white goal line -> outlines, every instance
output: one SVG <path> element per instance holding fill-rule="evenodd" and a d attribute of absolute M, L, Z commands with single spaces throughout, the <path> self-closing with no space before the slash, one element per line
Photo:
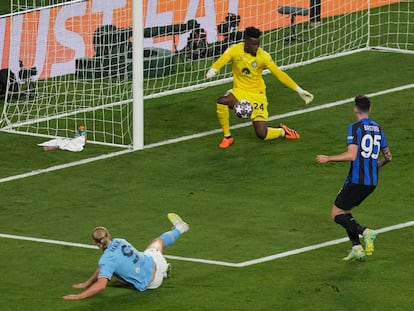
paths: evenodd
<path fill-rule="evenodd" d="M 164 255 L 164 257 L 175 260 L 184 261 L 214 265 L 233 267 L 240 268 L 258 264 L 294 255 L 307 252 L 326 247 L 350 241 L 348 237 L 338 239 L 316 244 L 280 253 L 239 263 L 233 263 L 229 262 L 185 257 L 170 255 Z M 92 245 L 47 239 L 13 235 L 0 233 L 0 238 L 3 238 L 36 242 L 60 245 L 92 249 L 98 249 L 98 247 Z M 410 221 L 378 229 L 374 229 L 377 233 L 383 233 L 408 227 L 414 226 L 414 221 Z"/>
<path fill-rule="evenodd" d="M 90 158 L 54 166 L 25 173 L 2 178 L 0 178 L 0 183 L 3 183 L 36 175 L 50 172 L 75 166 L 93 162 L 119 156 L 127 153 L 139 151 L 141 150 L 132 150 L 129 149 L 120 151 L 102 155 Z M 311 107 L 286 113 L 269 117 L 269 121 L 271 121 L 288 117 L 325 109 L 352 102 L 354 97 L 333 102 Z M 221 133 L 222 129 L 217 129 L 167 140 L 156 143 L 149 144 L 144 146 L 144 149 L 147 149 L 165 145 L 177 143 L 202 137 L 208 136 L 214 134 Z M 414 88 L 414 83 L 393 88 L 387 89 L 365 95 L 369 97 L 373 97 Z M 250 121 L 231 126 L 231 129 L 246 127 L 251 125 Z"/>

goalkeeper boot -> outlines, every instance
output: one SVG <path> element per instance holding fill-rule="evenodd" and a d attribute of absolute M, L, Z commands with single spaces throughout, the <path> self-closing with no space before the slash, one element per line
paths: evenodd
<path fill-rule="evenodd" d="M 231 146 L 234 142 L 234 138 L 231 136 L 229 137 L 223 137 L 223 139 L 219 146 L 219 148 L 224 149 L 225 149 Z"/>
<path fill-rule="evenodd" d="M 285 133 L 284 136 L 285 139 L 299 139 L 300 137 L 299 133 L 294 130 L 289 128 L 285 125 L 280 123 L 279 128 L 283 129 Z"/>
<path fill-rule="evenodd" d="M 342 259 L 345 261 L 362 260 L 364 259 L 366 255 L 364 250 L 362 246 L 360 246 L 362 245 L 354 246 L 348 255 Z"/>
<path fill-rule="evenodd" d="M 168 216 L 168 218 L 173 225 L 175 229 L 179 230 L 181 234 L 182 233 L 187 232 L 189 229 L 189 224 L 188 224 L 182 220 L 180 216 L 174 213 L 169 213 Z"/>
<path fill-rule="evenodd" d="M 374 251 L 374 241 L 376 238 L 377 233 L 374 230 L 370 229 L 365 229 L 363 233 L 363 236 L 365 244 L 365 252 L 367 256 L 372 255 L 372 254 Z"/>

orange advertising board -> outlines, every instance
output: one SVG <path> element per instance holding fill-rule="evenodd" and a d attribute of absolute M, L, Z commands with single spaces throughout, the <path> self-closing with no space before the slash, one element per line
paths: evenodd
<path fill-rule="evenodd" d="M 38 70 L 38 75 L 34 78 L 41 79 L 75 73 L 75 59 L 94 56 L 93 36 L 96 29 L 103 25 L 112 24 L 118 27 L 132 27 L 132 0 L 86 0 L 84 1 L 75 1 L 54 7 L 39 8 L 38 10 L 0 18 L 0 62 L 1 68 L 10 68 L 14 73 L 19 71 L 19 60 L 23 61 L 25 68 L 35 66 Z M 309 8 L 309 0 L 281 0 L 277 1 L 261 0 L 143 0 L 143 27 L 152 27 L 186 23 L 189 19 L 196 19 L 206 31 L 208 41 L 213 42 L 217 40 L 217 24 L 223 21 L 228 12 L 234 13 L 241 16 L 240 30 L 253 25 L 264 31 L 285 26 L 290 23 L 289 16 L 279 14 L 276 9 L 280 6 L 291 6 Z M 332 16 L 367 9 L 369 2 L 371 7 L 379 6 L 399 2 L 395 0 L 322 0 L 322 17 Z M 154 46 L 174 50 L 176 41 L 178 50 L 185 46 L 188 34 L 182 34 L 173 39 L 169 37 L 161 38 L 145 38 L 144 47 Z M 297 17 L 297 22 L 307 21 L 309 17 Z"/>

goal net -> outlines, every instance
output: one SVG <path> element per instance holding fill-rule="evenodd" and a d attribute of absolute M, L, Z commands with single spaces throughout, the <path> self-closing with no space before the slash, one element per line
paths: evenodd
<path fill-rule="evenodd" d="M 205 82 L 205 74 L 213 61 L 223 53 L 226 47 L 242 40 L 243 30 L 250 25 L 263 30 L 261 46 L 272 55 L 278 65 L 284 69 L 374 48 L 413 54 L 414 48 L 414 1 L 378 0 L 325 0 L 321 1 L 285 0 L 275 1 L 255 0 L 133 0 L 49 0 L 11 0 L 11 14 L 0 17 L 1 59 L 0 83 L 3 81 L 4 101 L 0 122 L 0 130 L 44 137 L 73 137 L 79 124 L 86 127 L 88 142 L 134 148 L 134 136 L 144 134 L 132 131 L 137 122 L 133 117 L 133 78 L 142 77 L 140 100 L 163 96 L 217 84 L 232 80 L 230 67 L 225 67 L 214 81 Z M 142 18 L 133 18 L 133 7 L 142 7 Z M 142 27 L 143 38 L 133 38 L 133 31 Z M 138 60 L 142 62 L 141 66 L 132 66 Z"/>

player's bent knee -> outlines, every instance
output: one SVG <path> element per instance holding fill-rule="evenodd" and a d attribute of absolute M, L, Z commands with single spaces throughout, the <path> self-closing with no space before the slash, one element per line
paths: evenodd
<path fill-rule="evenodd" d="M 349 211 L 347 210 L 343 210 L 335 206 L 333 206 L 331 210 L 331 219 L 335 222 L 337 221 L 335 220 L 338 215 L 342 215 L 351 213 L 350 209 Z"/>
<path fill-rule="evenodd" d="M 162 253 L 164 246 L 164 241 L 160 238 L 159 237 L 155 239 L 147 246 L 146 250 L 147 249 L 156 249 Z"/>
<path fill-rule="evenodd" d="M 256 132 L 256 135 L 259 139 L 264 140 L 265 140 L 265 139 L 267 135 L 266 133 L 258 132 Z"/>
<path fill-rule="evenodd" d="M 222 97 L 224 96 L 220 96 L 217 100 L 216 102 L 219 104 L 226 105 L 227 105 L 225 98 Z"/>
<path fill-rule="evenodd" d="M 217 99 L 217 103 L 220 104 L 228 106 L 231 108 L 233 108 L 234 103 L 238 101 L 237 100 L 234 96 L 234 95 L 230 93 L 226 93 L 226 94 L 221 96 Z"/>
<path fill-rule="evenodd" d="M 262 129 L 258 128 L 255 127 L 255 132 L 257 137 L 262 140 L 265 140 L 267 136 L 267 127 L 266 129 Z"/>

